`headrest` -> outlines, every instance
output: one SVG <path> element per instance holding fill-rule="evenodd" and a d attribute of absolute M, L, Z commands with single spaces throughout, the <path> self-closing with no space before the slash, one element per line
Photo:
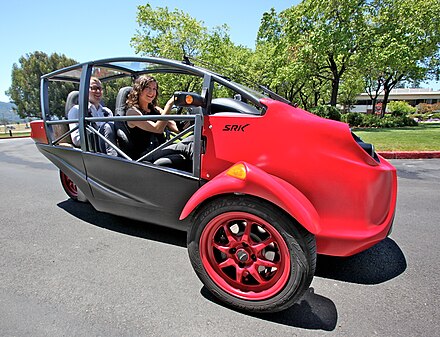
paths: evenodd
<path fill-rule="evenodd" d="M 79 91 L 73 91 L 68 94 L 65 105 L 65 115 L 67 119 L 68 113 L 73 106 L 78 104 L 79 96 Z"/>
<path fill-rule="evenodd" d="M 115 109 L 115 115 L 124 116 L 125 116 L 126 112 L 126 102 L 128 95 L 132 89 L 131 85 L 120 89 L 118 93 L 116 98 Z"/>

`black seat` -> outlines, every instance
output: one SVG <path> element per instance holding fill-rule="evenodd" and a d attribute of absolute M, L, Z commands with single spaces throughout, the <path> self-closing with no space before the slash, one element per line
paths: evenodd
<path fill-rule="evenodd" d="M 68 113 L 73 106 L 78 104 L 79 92 L 77 91 L 73 91 L 68 94 L 66 99 L 65 108 L 65 118 L 68 119 Z M 53 135 L 53 139 L 57 139 L 68 132 L 69 128 L 68 124 L 52 124 Z M 72 147 L 74 146 L 72 141 L 70 135 L 67 135 L 59 140 L 57 145 L 61 146 Z"/>
<path fill-rule="evenodd" d="M 125 121 L 115 121 L 114 123 L 116 135 L 117 146 L 125 153 L 132 158 L 133 156 L 133 146 L 130 140 L 130 131 Z M 115 116 L 125 116 L 127 108 L 126 103 L 127 97 L 133 87 L 128 86 L 120 89 L 118 93 L 116 98 L 115 109 Z"/>
<path fill-rule="evenodd" d="M 66 99 L 65 108 L 65 117 L 68 118 L 68 114 L 70 110 L 74 105 L 78 105 L 79 97 L 79 91 L 76 91 L 76 90 L 69 93 Z"/>
<path fill-rule="evenodd" d="M 131 86 L 127 86 L 122 88 L 121 88 L 118 93 L 116 98 L 115 109 L 115 115 L 124 116 L 126 115 L 126 111 L 127 109 L 126 105 L 126 101 L 130 92 L 132 88 Z"/>

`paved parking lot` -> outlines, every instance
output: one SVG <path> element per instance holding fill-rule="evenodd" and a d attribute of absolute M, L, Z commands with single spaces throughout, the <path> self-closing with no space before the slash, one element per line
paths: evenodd
<path fill-rule="evenodd" d="M 58 171 L 37 150 L 30 139 L 0 140 L 0 185 L 2 189 L 0 205 L 0 336 L 321 336 L 436 336 L 440 330 L 439 288 L 440 272 L 439 252 L 440 232 L 440 160 L 391 160 L 398 170 L 399 182 L 398 205 L 394 229 L 390 237 L 367 251 L 349 258 L 319 257 L 316 275 L 310 289 L 301 301 L 288 310 L 277 314 L 254 316 L 236 312 L 215 301 L 205 289 L 192 270 L 186 251 L 186 234 L 179 232 L 96 212 L 90 205 L 73 202 L 67 199 L 58 180 Z"/>

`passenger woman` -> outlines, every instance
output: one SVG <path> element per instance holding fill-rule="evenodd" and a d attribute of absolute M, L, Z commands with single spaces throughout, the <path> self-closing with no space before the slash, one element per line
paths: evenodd
<path fill-rule="evenodd" d="M 128 109 L 126 113 L 127 116 L 158 115 L 166 115 L 170 114 L 174 99 L 170 98 L 163 109 L 158 106 L 158 92 L 159 90 L 158 83 L 152 76 L 142 75 L 135 82 L 131 91 L 128 96 L 127 103 Z M 127 121 L 127 125 L 130 130 L 130 139 L 133 151 L 140 157 L 161 144 L 165 141 L 164 135 L 164 131 L 167 126 L 172 131 L 178 131 L 174 121 L 159 120 L 157 121 L 143 121 Z"/>
<path fill-rule="evenodd" d="M 127 116 L 158 115 L 170 115 L 174 101 L 174 96 L 168 100 L 163 109 L 158 106 L 159 85 L 157 81 L 154 77 L 147 75 L 142 75 L 136 79 L 126 102 L 128 109 L 126 113 Z M 148 153 L 161 144 L 165 142 L 164 131 L 166 127 L 171 131 L 178 133 L 179 131 L 174 121 L 158 120 L 156 121 L 145 120 L 141 121 L 127 121 L 127 125 L 129 129 L 131 146 L 135 157 L 139 158 Z M 187 140 L 168 146 L 154 154 L 146 158 L 147 161 L 154 162 L 161 157 L 167 156 L 171 158 L 181 157 L 185 160 L 192 160 L 192 141 L 188 138 Z"/>

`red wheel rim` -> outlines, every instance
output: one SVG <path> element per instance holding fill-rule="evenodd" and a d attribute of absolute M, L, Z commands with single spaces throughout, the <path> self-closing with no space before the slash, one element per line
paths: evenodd
<path fill-rule="evenodd" d="M 77 198 L 78 196 L 77 186 L 73 182 L 67 175 L 62 172 L 61 173 L 61 180 L 63 185 L 66 190 L 67 193 L 73 198 Z"/>
<path fill-rule="evenodd" d="M 289 279 L 290 269 L 290 255 L 287 245 L 279 232 L 271 225 L 260 217 L 244 212 L 229 212 L 217 216 L 210 221 L 204 229 L 200 238 L 200 255 L 204 267 L 211 279 L 223 290 L 236 297 L 248 300 L 262 300 L 272 297 L 281 291 Z"/>

